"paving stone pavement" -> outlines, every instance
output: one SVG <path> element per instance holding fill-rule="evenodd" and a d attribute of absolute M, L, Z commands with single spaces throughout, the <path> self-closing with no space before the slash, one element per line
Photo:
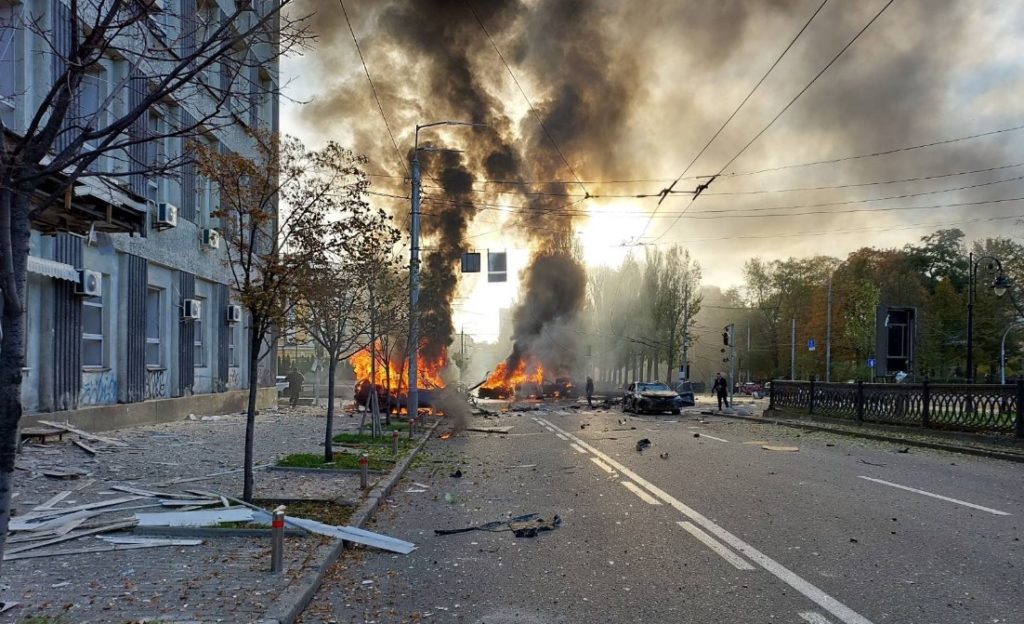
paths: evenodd
<path fill-rule="evenodd" d="M 17 622 L 34 615 L 64 618 L 60 622 L 128 622 L 132 621 L 217 622 L 250 622 L 260 620 L 278 597 L 300 578 L 304 569 L 315 564 L 329 540 L 316 536 L 286 537 L 284 575 L 270 576 L 270 538 L 234 537 L 204 538 L 204 545 L 54 556 L 3 562 L 0 595 L 4 601 L 17 601 L 20 605 L 0 616 L 0 622 Z M 240 413 L 209 418 L 119 430 L 102 434 L 127 443 L 127 447 L 104 447 L 95 458 L 68 442 L 25 446 L 17 461 L 14 504 L 16 516 L 64 491 L 73 492 L 56 507 L 79 505 L 126 495 L 107 488 L 119 484 L 151 490 L 170 480 L 201 476 L 238 469 L 242 463 L 245 420 Z M 288 453 L 322 450 L 323 408 L 301 407 L 266 411 L 256 418 L 255 464 L 267 464 Z M 257 470 L 256 498 L 327 498 L 357 501 L 360 497 L 358 474 L 315 475 Z M 234 472 L 211 479 L 165 486 L 167 491 L 202 490 L 241 495 L 242 472 Z M 55 551 L 102 546 L 103 542 L 89 536 L 49 547 Z M 41 474 L 44 469 L 75 470 L 87 473 L 75 480 L 54 480 Z M 343 413 L 336 420 L 336 431 L 354 430 L 359 422 Z M 111 512 L 91 520 L 110 521 L 128 517 L 134 512 Z M 142 499 L 136 504 L 152 504 L 152 499 Z"/>

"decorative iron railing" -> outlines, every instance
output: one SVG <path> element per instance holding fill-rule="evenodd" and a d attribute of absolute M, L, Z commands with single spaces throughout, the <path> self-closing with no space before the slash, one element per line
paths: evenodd
<path fill-rule="evenodd" d="M 979 431 L 1013 432 L 1019 437 L 1024 437 L 1024 381 L 1006 385 L 934 384 L 926 382 L 918 384 L 825 383 L 812 381 L 772 381 L 769 409 L 789 409 L 812 414 L 856 421 Z"/>

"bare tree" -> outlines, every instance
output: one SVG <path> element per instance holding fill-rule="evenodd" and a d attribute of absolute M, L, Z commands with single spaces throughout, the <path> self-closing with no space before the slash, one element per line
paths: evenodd
<path fill-rule="evenodd" d="M 17 431 L 22 414 L 20 400 L 25 334 L 24 318 L 30 231 L 35 223 L 45 223 L 49 231 L 72 230 L 84 233 L 101 215 L 79 216 L 69 211 L 75 185 L 84 180 L 119 192 L 118 179 L 133 187 L 147 176 L 167 174 L 191 162 L 187 152 L 163 153 L 169 139 L 179 139 L 231 125 L 251 113 L 260 92 L 275 91 L 276 75 L 263 82 L 259 67 L 275 68 L 277 58 L 309 40 L 305 19 L 281 13 L 293 0 L 267 0 L 235 3 L 227 12 L 204 0 L 183 0 L 180 15 L 161 14 L 158 4 L 139 0 L 71 0 L 54 3 L 46 16 L 18 14 L 12 22 L 0 24 L 1 30 L 32 37 L 50 59 L 25 79 L 32 81 L 48 68 L 52 78 L 42 86 L 13 94 L 16 110 L 27 111 L 25 123 L 7 127 L 0 118 L 0 287 L 3 291 L 2 338 L 0 345 L 0 556 L 7 532 Z M 146 115 L 158 105 L 176 108 L 177 113 L 160 127 L 152 128 Z M 104 91 L 94 88 L 99 74 L 106 74 Z"/>
<path fill-rule="evenodd" d="M 328 359 L 328 402 L 325 433 L 325 462 L 333 461 L 332 441 L 335 406 L 337 364 L 370 344 L 372 276 L 382 269 L 381 257 L 387 257 L 399 237 L 399 231 L 391 225 L 392 218 L 380 209 L 373 209 L 363 200 L 368 185 L 366 175 L 357 167 L 364 162 L 345 150 L 338 148 L 335 156 L 355 164 L 351 178 L 334 187 L 336 217 L 357 221 L 358 231 L 343 249 L 325 249 L 326 253 L 317 253 L 318 249 L 300 251 L 305 263 L 296 282 L 295 318 L 298 325 L 310 335 L 324 350 Z M 314 237 L 304 237 L 299 245 L 319 247 L 322 243 Z M 382 268 L 390 268 L 385 261 Z"/>
<path fill-rule="evenodd" d="M 251 501 L 253 494 L 253 459 L 258 363 L 268 354 L 274 330 L 286 324 L 286 318 L 300 299 L 299 288 L 302 274 L 317 263 L 336 257 L 358 256 L 363 233 L 378 226 L 366 204 L 357 198 L 365 187 L 365 178 L 360 168 L 365 161 L 332 142 L 320 150 L 308 150 L 298 139 L 256 132 L 257 156 L 252 158 L 236 154 L 224 154 L 208 147 L 196 146 L 201 173 L 213 181 L 219 193 L 220 207 L 211 213 L 220 220 L 228 246 L 227 261 L 239 302 L 248 311 L 249 387 L 246 430 L 243 499 Z M 337 201 L 339 188 L 352 195 L 343 201 Z"/>

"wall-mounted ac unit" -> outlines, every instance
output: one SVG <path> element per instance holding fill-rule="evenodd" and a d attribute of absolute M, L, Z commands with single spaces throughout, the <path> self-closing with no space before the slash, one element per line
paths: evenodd
<path fill-rule="evenodd" d="M 86 269 L 82 269 L 78 271 L 78 283 L 75 290 L 76 294 L 83 296 L 90 296 L 97 297 L 102 296 L 102 273 L 95 271 Z"/>
<path fill-rule="evenodd" d="M 184 299 L 182 307 L 182 319 L 189 320 L 197 320 L 201 319 L 202 307 L 202 303 L 200 300 L 192 299 Z"/>
<path fill-rule="evenodd" d="M 162 202 L 157 204 L 156 216 L 154 224 L 154 228 L 159 230 L 176 227 L 178 210 L 177 207 L 169 203 Z"/>
<path fill-rule="evenodd" d="M 220 245 L 221 236 L 219 232 L 214 229 L 208 228 L 203 230 L 202 241 L 203 246 L 210 249 L 218 249 Z"/>
<path fill-rule="evenodd" d="M 226 322 L 230 324 L 238 323 L 242 321 L 242 310 L 241 306 L 237 305 L 228 305 L 226 311 Z"/>

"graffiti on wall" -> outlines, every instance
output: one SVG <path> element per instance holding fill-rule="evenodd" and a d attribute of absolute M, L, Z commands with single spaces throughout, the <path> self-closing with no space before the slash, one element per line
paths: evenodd
<path fill-rule="evenodd" d="M 167 389 L 167 372 L 164 370 L 146 370 L 146 376 L 144 394 L 144 400 L 166 397 L 168 396 Z"/>
<path fill-rule="evenodd" d="M 228 372 L 227 388 L 232 389 L 241 389 L 241 376 L 239 367 L 229 367 Z"/>
<path fill-rule="evenodd" d="M 102 405 L 113 404 L 117 402 L 117 382 L 113 371 L 103 371 L 101 372 L 83 372 L 82 377 L 82 383 L 79 395 L 79 406 Z"/>

